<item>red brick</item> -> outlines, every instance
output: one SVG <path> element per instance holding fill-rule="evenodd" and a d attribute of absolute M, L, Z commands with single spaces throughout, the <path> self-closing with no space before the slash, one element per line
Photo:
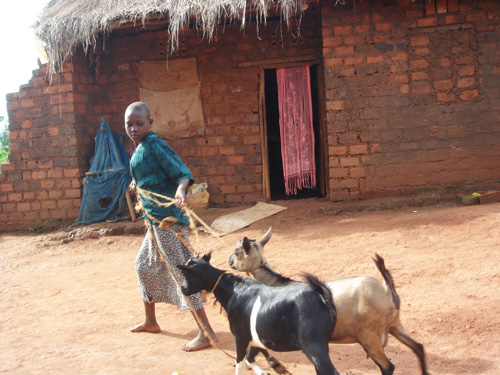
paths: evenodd
<path fill-rule="evenodd" d="M 443 92 L 438 92 L 437 95 L 437 100 L 440 102 L 450 102 L 455 100 L 455 95 L 451 93 Z"/>
<path fill-rule="evenodd" d="M 475 72 L 475 66 L 463 66 L 465 67 L 461 67 L 458 71 L 459 76 L 470 76 L 474 74 Z"/>
<path fill-rule="evenodd" d="M 434 88 L 438 90 L 448 90 L 452 88 L 453 86 L 453 82 L 450 80 L 440 80 L 434 82 Z"/>
<path fill-rule="evenodd" d="M 429 55 L 431 51 L 430 48 L 424 47 L 426 48 L 416 48 L 415 53 L 416 55 L 421 56 L 425 56 Z"/>
<path fill-rule="evenodd" d="M 56 202 L 57 201 L 49 200 L 45 200 L 47 201 L 42 201 L 41 204 L 42 209 L 46 209 L 44 210 L 51 209 L 55 209 L 57 207 Z"/>
<path fill-rule="evenodd" d="M 447 8 L 447 0 L 435 0 L 436 2 L 436 9 L 438 14 L 445 13 L 447 13 L 448 9 Z"/>
<path fill-rule="evenodd" d="M 344 101 L 342 100 L 338 100 L 332 101 L 330 100 L 326 102 L 326 107 L 328 111 L 340 111 L 344 109 Z"/>
<path fill-rule="evenodd" d="M 336 155 L 338 156 L 347 155 L 347 146 L 330 146 L 329 149 L 329 155 Z"/>
<path fill-rule="evenodd" d="M 63 176 L 63 169 L 61 168 L 53 168 L 48 171 L 48 177 L 51 178 L 62 178 Z"/>
<path fill-rule="evenodd" d="M 470 87 L 474 85 L 475 85 L 476 81 L 474 77 L 467 77 L 465 78 L 459 79 L 457 82 L 457 87 L 459 88 L 463 88 Z"/>
<path fill-rule="evenodd" d="M 449 14 L 445 16 L 445 24 L 456 24 L 461 22 L 461 20 L 459 16 L 457 15 L 449 15 Z M 448 0 L 449 3 L 452 0 Z M 455 0 L 457 1 L 459 0 Z"/>
<path fill-rule="evenodd" d="M 354 29 L 355 33 L 362 34 L 368 34 L 370 31 L 370 25 L 368 24 L 358 24 L 354 26 Z"/>
<path fill-rule="evenodd" d="M 242 155 L 231 155 L 227 157 L 228 163 L 232 165 L 240 165 L 244 164 L 244 156 Z"/>
<path fill-rule="evenodd" d="M 424 18 L 420 18 L 417 22 L 417 25 L 420 27 L 430 27 L 437 26 L 438 22 L 437 18 L 435 17 L 428 17 Z"/>
<path fill-rule="evenodd" d="M 385 22 L 381 23 L 376 23 L 375 26 L 375 30 L 378 31 L 389 31 L 392 29 L 393 25 L 392 23 L 388 22 Z"/>
<path fill-rule="evenodd" d="M 81 173 L 79 169 L 75 168 L 67 168 L 63 170 L 63 173 L 65 177 L 74 178 L 76 177 L 77 178 L 81 177 Z"/>
<path fill-rule="evenodd" d="M 359 166 L 360 162 L 358 157 L 341 157 L 340 159 L 340 163 L 342 167 L 346 167 Z"/>
<path fill-rule="evenodd" d="M 73 200 L 69 199 L 60 199 L 56 201 L 57 208 L 70 209 L 74 207 L 73 204 Z"/>
<path fill-rule="evenodd" d="M 448 12 L 455 12 L 459 11 L 459 0 L 448 0 L 447 4 L 448 6 Z"/>
<path fill-rule="evenodd" d="M 323 42 L 323 47 L 336 47 L 342 45 L 342 38 L 339 36 L 332 36 L 325 38 Z"/>
<path fill-rule="evenodd" d="M 11 183 L 2 183 L 4 184 L 0 184 L 0 192 L 9 192 L 13 191 L 13 184 Z M 4 165 L 1 167 L 4 168 Z"/>
<path fill-rule="evenodd" d="M 45 171 L 33 171 L 32 174 L 32 179 L 37 180 L 42 180 L 46 178 L 47 178 L 47 172 Z"/>
<path fill-rule="evenodd" d="M 334 27 L 333 32 L 334 30 L 334 35 L 344 35 L 348 34 L 352 32 L 352 26 L 350 25 L 346 26 L 340 26 Z"/>
<path fill-rule="evenodd" d="M 28 129 L 32 128 L 33 124 L 33 121 L 31 120 L 25 120 L 23 121 L 22 121 L 21 125 L 23 129 Z"/>
<path fill-rule="evenodd" d="M 410 46 L 426 46 L 428 45 L 430 41 L 428 36 L 420 36 L 416 37 L 412 37 L 410 40 Z"/>
<path fill-rule="evenodd" d="M 449 58 L 441 58 L 440 61 L 440 66 L 445 67 L 449 67 L 451 66 L 451 62 Z"/>
<path fill-rule="evenodd" d="M 28 192 L 23 194 L 23 200 L 34 200 L 35 198 L 35 193 L 33 192 Z"/>
<path fill-rule="evenodd" d="M 41 201 L 48 199 L 48 195 L 47 191 L 38 191 L 37 194 L 37 199 Z"/>
<path fill-rule="evenodd" d="M 16 207 L 16 210 L 19 212 L 26 212 L 31 210 L 31 204 L 29 203 L 18 203 Z"/>
<path fill-rule="evenodd" d="M 369 64 L 380 63 L 384 61 L 384 57 L 382 56 L 367 56 L 367 58 L 366 62 Z"/>
<path fill-rule="evenodd" d="M 349 151 L 350 155 L 355 155 L 366 154 L 368 150 L 368 148 L 366 144 L 361 144 L 363 145 L 350 145 L 349 147 Z"/>
<path fill-rule="evenodd" d="M 22 194 L 18 193 L 11 193 L 9 194 L 8 195 L 8 201 L 11 202 L 19 202 L 23 201 L 23 199 Z"/>
<path fill-rule="evenodd" d="M 56 183 L 52 180 L 42 180 L 44 181 L 40 181 L 41 188 L 44 189 L 48 189 L 52 188 L 55 184 Z"/>
<path fill-rule="evenodd" d="M 460 94 L 460 99 L 467 101 L 471 100 L 478 96 L 479 94 L 478 90 L 474 89 L 476 90 L 467 90 L 463 91 L 461 95 Z"/>
<path fill-rule="evenodd" d="M 53 161 L 51 160 L 45 160 L 47 159 L 39 161 L 38 166 L 41 169 L 45 169 L 52 168 L 53 164 Z"/>
<path fill-rule="evenodd" d="M 423 3 L 425 3 L 425 14 L 427 15 L 431 15 L 436 14 L 435 4 L 435 0 L 427 0 Z"/>
<path fill-rule="evenodd" d="M 352 167 L 354 168 L 349 168 L 349 173 L 350 177 L 357 178 L 361 178 L 366 176 L 366 172 L 364 168 L 360 167 Z"/>
<path fill-rule="evenodd" d="M 52 190 L 48 192 L 49 194 L 49 198 L 52 199 L 57 199 L 61 198 L 63 194 L 61 190 Z"/>
<path fill-rule="evenodd" d="M 356 189 L 358 188 L 358 179 L 354 178 L 349 178 L 351 179 L 343 179 L 340 183 L 341 188 L 345 188 Z"/>
<path fill-rule="evenodd" d="M 344 58 L 344 64 L 347 65 L 355 65 L 363 63 L 364 59 L 364 57 L 362 56 L 356 56 L 352 57 L 348 57 Z M 367 59 L 369 58 L 368 56 Z"/>
<path fill-rule="evenodd" d="M 426 72 L 416 72 L 412 73 L 412 80 L 417 81 L 425 80 L 428 79 L 428 73 Z"/>
<path fill-rule="evenodd" d="M 421 69 L 419 70 L 427 69 L 429 66 L 429 64 L 427 60 L 421 59 L 416 60 L 410 61 L 410 67 L 412 70 L 416 70 Z"/>
<path fill-rule="evenodd" d="M 390 82 L 393 83 L 409 83 L 408 74 L 404 73 L 400 73 L 398 74 L 391 74 L 390 77 Z"/>
<path fill-rule="evenodd" d="M 399 53 L 390 57 L 393 61 L 407 61 L 408 57 L 406 53 L 400 52 L 402 53 Z"/>

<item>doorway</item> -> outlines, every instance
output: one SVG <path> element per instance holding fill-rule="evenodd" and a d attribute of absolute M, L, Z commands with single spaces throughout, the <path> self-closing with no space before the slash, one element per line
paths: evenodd
<path fill-rule="evenodd" d="M 265 146 L 267 149 L 267 160 L 264 160 L 268 167 L 263 169 L 268 173 L 267 183 L 269 188 L 263 190 L 268 193 L 266 198 L 273 200 L 300 199 L 315 197 L 321 197 L 325 196 L 326 190 L 325 182 L 324 143 L 322 128 L 320 99 L 322 89 L 319 64 L 310 65 L 311 98 L 312 102 L 314 141 L 315 145 L 316 187 L 299 189 L 295 195 L 287 195 L 285 191 L 285 184 L 283 168 L 279 119 L 278 90 L 276 68 L 263 69 L 264 83 L 264 130 L 267 138 Z"/>

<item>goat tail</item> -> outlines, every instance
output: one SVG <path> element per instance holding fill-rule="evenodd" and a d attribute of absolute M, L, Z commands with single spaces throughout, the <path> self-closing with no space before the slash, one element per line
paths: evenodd
<path fill-rule="evenodd" d="M 311 274 L 307 273 L 303 273 L 302 275 L 308 284 L 312 287 L 315 292 L 319 293 L 324 300 L 329 309 L 332 318 L 335 323 L 338 315 L 337 314 L 333 299 L 332 291 L 327 287 L 325 283 L 321 282 L 317 277 Z"/>
<path fill-rule="evenodd" d="M 392 276 L 385 266 L 385 262 L 383 258 L 375 252 L 375 258 L 373 258 L 376 266 L 382 275 L 387 285 L 391 292 L 394 305 L 395 305 L 396 309 L 400 310 L 400 298 L 396 291 L 395 285 Z"/>

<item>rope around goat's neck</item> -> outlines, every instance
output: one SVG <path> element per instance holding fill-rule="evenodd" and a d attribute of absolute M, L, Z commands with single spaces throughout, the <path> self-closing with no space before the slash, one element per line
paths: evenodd
<path fill-rule="evenodd" d="M 216 282 L 213 287 L 209 293 L 214 293 L 214 292 L 218 285 L 223 275 L 224 276 L 226 272 L 225 270 L 218 278 Z"/>
<path fill-rule="evenodd" d="M 261 263 L 257 266 L 247 271 L 246 272 L 247 276 L 248 276 L 255 271 L 260 268 L 267 264 L 267 263 L 268 262 L 263 259 L 261 259 Z"/>

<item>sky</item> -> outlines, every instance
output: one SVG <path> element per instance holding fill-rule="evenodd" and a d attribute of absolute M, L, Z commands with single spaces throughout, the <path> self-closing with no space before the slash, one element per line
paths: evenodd
<path fill-rule="evenodd" d="M 40 56 L 37 49 L 37 45 L 33 30 L 31 27 L 36 21 L 38 16 L 44 7 L 51 0 L 30 0 L 16 1 L 0 0 L 0 12 L 2 19 L 0 34 L 0 117 L 8 118 L 5 97 L 7 93 L 18 92 L 21 85 L 28 83 L 32 76 L 32 71 L 38 68 L 37 59 Z M 0 122 L 0 130 L 3 130 L 2 126 L 5 122 Z"/>

